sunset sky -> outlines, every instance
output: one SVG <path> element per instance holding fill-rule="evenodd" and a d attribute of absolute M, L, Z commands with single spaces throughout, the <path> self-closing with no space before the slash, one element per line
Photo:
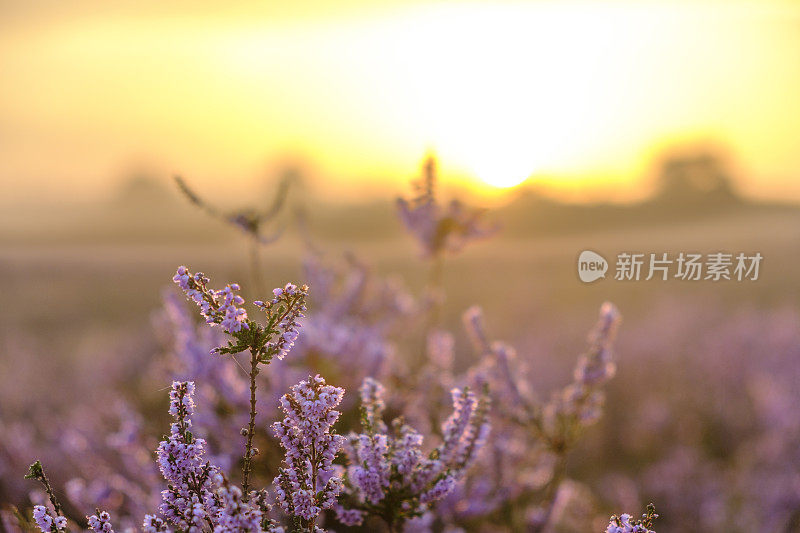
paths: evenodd
<path fill-rule="evenodd" d="M 65 2 L 0 0 L 0 203 L 70 193 L 89 199 L 109 194 L 129 168 L 147 167 L 161 177 L 177 171 L 218 193 L 237 191 L 283 161 L 298 160 L 320 176 L 320 188 L 336 197 L 394 192 L 413 174 L 426 150 L 438 153 L 445 176 L 451 182 L 490 192 L 489 184 L 510 185 L 529 178 L 571 198 L 637 199 L 648 191 L 641 184 L 657 154 L 673 146 L 706 142 L 729 152 L 746 191 L 765 198 L 800 198 L 800 2 L 454 2 L 239 2 L 234 8 L 218 2 Z"/>

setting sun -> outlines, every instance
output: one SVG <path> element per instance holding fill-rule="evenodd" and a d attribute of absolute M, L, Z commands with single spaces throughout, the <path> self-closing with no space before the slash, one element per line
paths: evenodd
<path fill-rule="evenodd" d="M 520 179 L 518 176 L 487 176 L 479 178 L 486 184 L 496 188 L 510 188 L 519 185 L 528 179 L 524 177 Z"/>
<path fill-rule="evenodd" d="M 314 168 L 337 179 L 332 195 L 398 188 L 426 149 L 432 149 L 444 164 L 458 170 L 462 184 L 478 181 L 497 187 L 511 187 L 535 173 L 550 176 L 555 189 L 597 188 L 621 201 L 641 196 L 642 161 L 651 161 L 656 147 L 670 141 L 720 140 L 751 174 L 745 188 L 762 196 L 800 192 L 794 175 L 800 168 L 795 142 L 800 111 L 795 95 L 800 88 L 800 38 L 790 22 L 798 20 L 798 7 L 790 3 L 733 3 L 724 11 L 714 2 L 588 2 L 406 3 L 367 8 L 355 0 L 338 9 L 264 7 L 223 13 L 203 8 L 181 17 L 163 16 L 171 8 L 136 5 L 136 17 L 84 13 L 48 23 L 25 26 L 0 22 L 1 71 L 8 74 L 0 84 L 0 118 L 6 131 L 15 131 L 0 146 L 0 179 L 24 183 L 32 195 L 62 187 L 88 195 L 111 190 L 127 164 L 144 161 L 165 174 L 177 169 L 204 182 L 226 175 L 230 187 L 246 190 L 247 181 L 287 155 L 299 154 Z"/>

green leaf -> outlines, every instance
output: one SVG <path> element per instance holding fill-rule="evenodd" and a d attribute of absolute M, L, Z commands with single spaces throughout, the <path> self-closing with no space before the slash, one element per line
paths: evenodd
<path fill-rule="evenodd" d="M 26 479 L 40 479 L 44 476 L 43 472 L 43 468 L 41 463 L 38 459 L 32 464 L 30 465 L 28 473 L 23 477 Z"/>

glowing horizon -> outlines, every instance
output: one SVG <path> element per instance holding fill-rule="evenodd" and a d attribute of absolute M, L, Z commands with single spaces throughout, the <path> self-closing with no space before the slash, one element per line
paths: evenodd
<path fill-rule="evenodd" d="M 202 182 L 225 181 L 234 191 L 287 155 L 305 161 L 329 179 L 322 182 L 333 194 L 365 194 L 400 185 L 416 172 L 419 158 L 433 148 L 453 184 L 475 190 L 510 187 L 530 179 L 572 197 L 604 195 L 623 201 L 643 196 L 641 180 L 655 154 L 673 144 L 712 141 L 729 149 L 748 179 L 743 190 L 761 196 L 800 196 L 800 156 L 793 143 L 800 135 L 800 34 L 800 6 L 782 2 L 762 3 L 575 2 L 398 4 L 360 14 L 351 4 L 346 12 L 234 13 L 219 13 L 206 6 L 187 18 L 165 16 L 153 8 L 134 17 L 110 13 L 70 17 L 68 12 L 44 25 L 29 21 L 0 32 L 0 45 L 12 52 L 0 56 L 0 69 L 13 74 L 0 81 L 0 118 L 4 133 L 0 146 L 0 184 L 84 193 L 108 190 L 112 178 L 133 163 L 148 162 L 163 173 L 180 172 Z"/>

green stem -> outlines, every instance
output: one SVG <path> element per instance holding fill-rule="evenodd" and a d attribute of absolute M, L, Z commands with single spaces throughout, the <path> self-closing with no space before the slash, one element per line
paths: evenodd
<path fill-rule="evenodd" d="M 243 481 L 242 485 L 243 495 L 243 500 L 247 501 L 249 497 L 249 478 L 252 468 L 252 443 L 255 430 L 256 404 L 256 392 L 257 386 L 256 381 L 256 377 L 258 373 L 258 353 L 256 349 L 251 346 L 251 369 L 249 374 L 250 380 L 250 406 L 249 421 L 243 467 Z"/>
<path fill-rule="evenodd" d="M 51 503 L 58 517 L 59 516 L 63 516 L 63 511 L 61 505 L 56 497 L 48 478 L 40 461 L 37 461 L 30 466 L 29 473 L 24 477 L 27 479 L 34 479 L 40 482 L 44 487 Z"/>

